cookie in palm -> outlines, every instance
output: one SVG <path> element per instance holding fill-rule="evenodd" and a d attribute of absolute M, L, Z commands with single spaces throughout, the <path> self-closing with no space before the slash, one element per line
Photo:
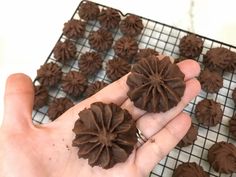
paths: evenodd
<path fill-rule="evenodd" d="M 137 107 L 148 112 L 154 112 L 158 113 L 161 112 L 165 112 L 176 106 L 180 102 L 185 90 L 186 84 L 185 86 L 184 78 L 185 76 L 176 64 L 173 64 L 168 56 L 160 60 L 157 56 L 151 55 L 153 56 L 148 57 L 144 60 L 140 60 L 138 63 L 134 64 L 131 70 L 131 74 L 127 77 L 127 83 L 129 90 L 127 94 L 130 99 L 134 104 Z"/>
<path fill-rule="evenodd" d="M 115 104 L 111 103 L 107 104 L 100 102 L 92 103 L 90 107 L 79 112 L 79 119 L 75 123 L 73 130 L 76 136 L 73 142 L 73 146 L 78 147 L 78 154 L 79 158 L 89 159 L 88 160 L 89 165 L 94 166 L 99 166 L 105 169 L 111 168 L 118 163 L 121 163 L 126 161 L 133 150 L 137 142 L 137 137 L 136 135 L 137 131 L 134 120 L 127 110 L 121 108 Z"/>

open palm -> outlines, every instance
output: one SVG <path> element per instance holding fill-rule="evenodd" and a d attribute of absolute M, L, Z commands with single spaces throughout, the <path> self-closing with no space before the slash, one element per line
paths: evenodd
<path fill-rule="evenodd" d="M 169 111 L 165 113 L 147 113 L 133 106 L 126 94 L 128 90 L 126 83 L 126 76 L 108 86 L 93 96 L 76 105 L 66 112 L 55 121 L 48 124 L 36 126 L 32 124 L 33 90 L 32 81 L 26 76 L 22 74 L 16 74 L 9 77 L 6 85 L 5 98 L 5 108 L 3 125 L 0 130 L 0 177 L 90 177 L 94 176 L 99 177 L 146 177 L 154 167 L 179 141 L 185 134 L 190 126 L 191 120 L 188 115 L 182 112 L 187 103 L 197 95 L 200 89 L 199 83 L 195 78 L 199 73 L 199 66 L 195 61 L 187 60 L 178 64 L 183 73 L 185 74 L 186 88 L 184 95 L 180 103 Z M 138 129 L 141 130 L 142 134 L 148 139 L 146 143 L 137 146 L 126 162 L 117 164 L 109 170 L 105 170 L 99 167 L 90 167 L 86 159 L 79 159 L 77 155 L 78 148 L 71 146 L 74 135 L 72 131 L 74 123 L 78 118 L 78 113 L 86 107 L 90 107 L 90 103 L 101 101 L 105 103 L 115 103 L 128 110 L 136 121 Z"/>

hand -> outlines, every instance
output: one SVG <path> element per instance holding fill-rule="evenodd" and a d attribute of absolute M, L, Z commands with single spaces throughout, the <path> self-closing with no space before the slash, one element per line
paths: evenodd
<path fill-rule="evenodd" d="M 100 177 L 143 177 L 147 176 L 157 163 L 172 150 L 183 136 L 185 135 L 190 126 L 191 120 L 188 115 L 182 112 L 183 108 L 197 95 L 200 90 L 200 84 L 195 78 L 199 73 L 200 69 L 198 64 L 190 59 L 177 64 L 185 75 L 186 87 L 184 95 L 180 103 L 169 111 L 165 113 L 147 113 L 135 107 L 127 97 L 128 86 L 126 84 L 127 75 L 102 90 L 95 95 L 81 102 L 66 112 L 56 120 L 54 122 L 42 125 L 32 125 L 32 112 L 34 93 L 32 82 L 28 77 L 22 74 L 16 74 L 9 77 L 6 84 L 4 118 L 3 124 L 0 130 L 0 176 L 3 177 Z M 72 131 L 75 122 L 78 118 L 78 113 L 86 107 L 90 107 L 90 103 L 101 101 L 107 103 L 116 103 L 129 111 L 137 122 L 137 126 L 143 134 L 149 140 L 138 148 L 136 148 L 125 163 L 119 163 L 109 170 L 105 170 L 99 167 L 91 168 L 85 159 L 79 159 L 77 155 L 78 148 L 71 146 L 74 135 Z"/>

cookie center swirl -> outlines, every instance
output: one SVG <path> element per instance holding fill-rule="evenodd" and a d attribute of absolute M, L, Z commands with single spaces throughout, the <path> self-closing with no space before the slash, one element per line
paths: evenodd
<path fill-rule="evenodd" d="M 101 143 L 107 146 L 112 146 L 112 141 L 116 138 L 116 134 L 108 132 L 105 130 L 104 130 L 100 132 L 98 137 L 100 142 Z"/>
<path fill-rule="evenodd" d="M 135 24 L 136 22 L 136 18 L 129 18 L 128 22 L 131 24 Z"/>
<path fill-rule="evenodd" d="M 52 76 L 52 72 L 50 70 L 46 70 L 45 73 L 46 78 L 47 77 L 51 77 Z"/>
<path fill-rule="evenodd" d="M 152 75 L 148 78 L 150 78 L 151 85 L 157 87 L 164 84 L 164 83 L 161 76 L 157 74 L 153 74 L 155 75 Z"/>

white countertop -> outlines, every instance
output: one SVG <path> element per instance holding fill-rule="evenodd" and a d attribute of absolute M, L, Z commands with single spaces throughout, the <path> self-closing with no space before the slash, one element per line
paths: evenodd
<path fill-rule="evenodd" d="M 43 63 L 54 46 L 61 33 L 64 22 L 68 20 L 72 15 L 80 1 L 71 0 L 69 1 L 63 0 L 59 1 L 53 0 L 45 0 L 37 1 L 23 0 L 19 1 L 15 0 L 9 0 L 0 5 L 0 19 L 1 23 L 0 32 L 0 69 L 1 73 L 0 78 L 0 124 L 2 117 L 4 88 L 6 79 L 9 74 L 17 72 L 22 72 L 28 74 L 33 80 L 36 75 L 36 71 L 39 67 Z M 234 4 L 234 0 L 217 1 L 211 0 L 181 0 L 177 1 L 173 0 L 151 0 L 147 1 L 121 0 L 117 1 L 113 0 L 97 0 L 96 2 L 119 9 L 125 14 L 129 12 L 184 29 L 192 31 L 201 35 L 221 41 L 236 46 L 236 13 Z"/>

